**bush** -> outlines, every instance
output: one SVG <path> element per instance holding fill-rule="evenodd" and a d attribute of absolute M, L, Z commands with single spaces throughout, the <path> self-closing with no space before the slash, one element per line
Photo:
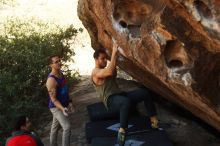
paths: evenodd
<path fill-rule="evenodd" d="M 47 24 L 35 19 L 26 20 L 16 19 L 9 19 L 0 25 L 0 97 L 0 128 L 5 136 L 9 134 L 12 125 L 13 119 L 16 115 L 24 113 L 31 117 L 36 117 L 40 116 L 41 112 L 46 107 L 41 105 L 47 101 L 47 94 L 45 91 L 45 83 L 49 70 L 47 64 L 47 60 L 48 56 L 55 54 L 61 55 L 64 63 L 72 60 L 69 58 L 75 54 L 70 48 L 71 43 L 73 43 L 74 38 L 80 30 L 75 29 L 73 26 L 63 29 L 58 26 L 51 24 Z M 72 72 L 65 67 L 65 71 L 69 78 L 74 78 L 77 72 Z"/>

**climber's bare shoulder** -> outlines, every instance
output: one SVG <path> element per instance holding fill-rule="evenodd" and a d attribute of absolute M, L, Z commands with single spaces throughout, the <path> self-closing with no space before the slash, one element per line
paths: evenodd
<path fill-rule="evenodd" d="M 102 72 L 103 69 L 98 68 L 94 68 L 92 72 L 92 73 L 91 77 L 94 84 L 97 85 L 102 85 L 104 82 L 106 77 L 99 75 L 102 74 L 103 70 Z"/>

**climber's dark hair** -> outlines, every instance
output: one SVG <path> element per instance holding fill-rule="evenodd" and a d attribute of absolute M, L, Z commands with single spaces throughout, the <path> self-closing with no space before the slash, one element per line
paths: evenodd
<path fill-rule="evenodd" d="M 98 59 L 99 55 L 102 54 L 106 54 L 107 56 L 107 54 L 104 48 L 98 48 L 100 49 L 96 49 L 93 55 L 94 59 Z"/>

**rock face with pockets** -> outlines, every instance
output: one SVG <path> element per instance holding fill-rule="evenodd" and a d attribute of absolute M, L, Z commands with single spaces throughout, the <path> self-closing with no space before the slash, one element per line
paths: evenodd
<path fill-rule="evenodd" d="M 79 0 L 78 7 L 78 15 L 91 36 L 92 46 L 95 49 L 103 47 L 107 49 L 108 54 L 111 55 L 112 42 L 115 41 L 119 44 L 118 66 L 133 77 L 148 87 L 160 94 L 167 99 L 180 105 L 194 114 L 220 131 L 220 39 L 220 0 Z"/>

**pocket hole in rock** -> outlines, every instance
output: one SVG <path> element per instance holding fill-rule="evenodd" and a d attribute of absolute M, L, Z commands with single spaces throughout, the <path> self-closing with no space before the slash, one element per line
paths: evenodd
<path fill-rule="evenodd" d="M 188 62 L 188 56 L 184 48 L 183 43 L 179 42 L 181 41 L 175 40 L 169 40 L 171 41 L 167 41 L 164 52 L 166 62 L 168 67 L 171 68 L 177 67 L 181 67 L 187 64 Z"/>

